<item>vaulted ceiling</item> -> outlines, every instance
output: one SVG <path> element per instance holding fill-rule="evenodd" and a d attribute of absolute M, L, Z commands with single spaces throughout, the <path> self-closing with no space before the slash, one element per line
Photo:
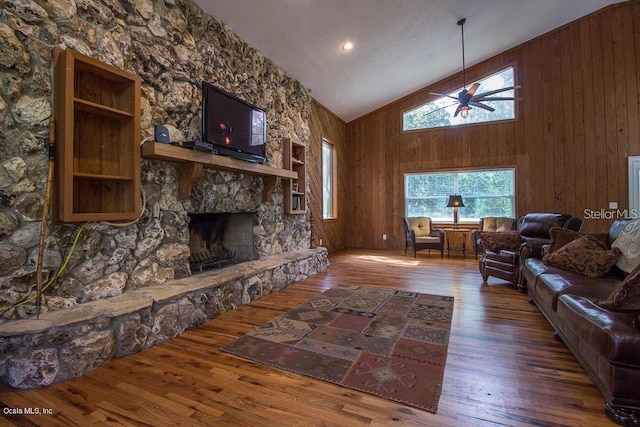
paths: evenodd
<path fill-rule="evenodd" d="M 345 121 L 350 121 L 461 70 L 462 66 L 461 31 L 456 22 L 465 17 L 465 60 L 468 67 L 590 13 L 622 0 L 195 0 L 203 10 L 228 25 L 242 38 L 311 90 L 314 98 Z M 347 40 L 355 45 L 350 52 L 341 48 Z"/>

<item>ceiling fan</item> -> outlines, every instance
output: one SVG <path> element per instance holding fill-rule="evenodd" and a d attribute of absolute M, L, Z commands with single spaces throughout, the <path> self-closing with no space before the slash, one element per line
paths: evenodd
<path fill-rule="evenodd" d="M 467 118 L 472 107 L 478 107 L 492 112 L 496 110 L 492 107 L 482 103 L 488 101 L 511 101 L 521 98 L 493 96 L 499 93 L 520 88 L 520 86 L 512 86 L 484 92 L 476 95 L 481 83 L 474 83 L 467 91 L 466 86 L 465 52 L 464 47 L 464 25 L 467 19 L 463 18 L 456 23 L 461 27 L 462 37 L 463 82 L 463 88 L 456 97 L 450 95 L 438 93 L 430 93 L 430 94 L 454 99 L 458 102 L 458 106 L 455 111 L 454 117 L 457 117 L 459 113 L 462 118 Z"/>

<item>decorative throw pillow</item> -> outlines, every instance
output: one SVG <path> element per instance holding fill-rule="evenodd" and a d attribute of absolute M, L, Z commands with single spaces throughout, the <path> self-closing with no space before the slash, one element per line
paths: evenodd
<path fill-rule="evenodd" d="M 497 218 L 496 219 L 496 231 L 499 232 L 508 232 L 513 230 L 514 229 L 514 225 L 515 219 L 513 218 L 507 218 L 499 217 Z"/>
<path fill-rule="evenodd" d="M 482 222 L 483 224 L 482 230 L 478 231 L 497 232 L 505 232 L 512 231 L 515 220 L 514 218 L 504 217 L 484 217 Z"/>
<path fill-rule="evenodd" d="M 543 261 L 548 264 L 589 277 L 601 277 L 605 275 L 618 260 L 620 256 L 620 251 L 617 247 L 610 250 L 601 242 L 589 236 L 583 236 L 565 245 L 556 251 L 546 255 Z"/>
<path fill-rule="evenodd" d="M 518 250 L 522 242 L 521 236 L 518 231 L 509 231 L 507 232 L 479 232 L 478 235 L 482 247 L 494 252 L 498 252 L 501 250 Z"/>
<path fill-rule="evenodd" d="M 636 219 L 628 222 L 621 231 L 617 239 L 610 246 L 619 248 L 621 252 L 621 256 L 616 265 L 622 270 L 629 273 L 637 267 L 640 263 L 640 219 Z"/>
<path fill-rule="evenodd" d="M 620 283 L 607 299 L 599 302 L 598 305 L 604 308 L 620 310 L 640 310 L 640 266 L 638 266 Z"/>
<path fill-rule="evenodd" d="M 429 218 L 425 217 L 408 217 L 407 221 L 409 228 L 413 230 L 416 237 L 423 237 L 430 236 L 431 232 Z"/>
<path fill-rule="evenodd" d="M 550 239 L 549 249 L 547 253 L 549 254 L 556 251 L 567 244 L 585 235 L 592 237 L 606 245 L 608 242 L 608 233 L 583 233 L 565 229 L 555 226 L 549 229 Z"/>

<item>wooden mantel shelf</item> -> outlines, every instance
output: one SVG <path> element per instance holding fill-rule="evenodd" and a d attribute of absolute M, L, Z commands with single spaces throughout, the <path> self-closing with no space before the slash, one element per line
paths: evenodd
<path fill-rule="evenodd" d="M 279 184 L 281 178 L 294 179 L 298 178 L 297 172 L 265 165 L 180 147 L 168 144 L 153 142 L 146 142 L 141 147 L 141 154 L 143 158 L 173 162 L 178 163 L 178 177 L 179 197 L 182 201 L 190 197 L 192 185 L 201 177 L 203 168 L 207 168 L 247 174 L 263 176 L 264 180 L 263 200 L 268 201 L 274 188 Z"/>

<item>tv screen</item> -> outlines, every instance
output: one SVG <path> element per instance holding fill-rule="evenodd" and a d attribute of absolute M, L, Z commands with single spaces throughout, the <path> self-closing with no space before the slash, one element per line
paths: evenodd
<path fill-rule="evenodd" d="M 266 114 L 262 109 L 243 101 L 219 88 L 203 81 L 202 88 L 203 101 L 202 110 L 202 140 L 213 145 L 214 152 L 223 155 L 239 158 L 250 161 L 262 163 L 266 162 Z"/>

